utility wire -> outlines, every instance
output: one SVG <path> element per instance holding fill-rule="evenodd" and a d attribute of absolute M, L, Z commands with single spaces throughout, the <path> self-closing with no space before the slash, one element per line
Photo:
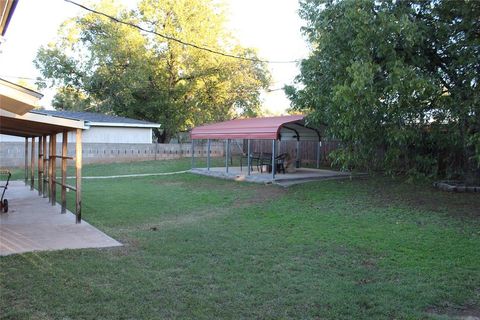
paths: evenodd
<path fill-rule="evenodd" d="M 263 60 L 261 59 L 244 57 L 226 53 L 205 47 L 192 43 L 184 41 L 174 37 L 163 34 L 157 32 L 152 30 L 148 30 L 138 25 L 128 22 L 124 21 L 100 11 L 95 10 L 90 8 L 71 0 L 64 0 L 64 1 L 72 4 L 92 13 L 103 16 L 117 23 L 123 24 L 142 31 L 149 33 L 154 34 L 168 40 L 172 41 L 201 50 L 209 52 L 215 54 L 231 58 L 250 61 L 256 62 L 260 62 L 273 64 L 277 64 L 298 63 L 300 60 L 282 61 L 277 61 Z"/>

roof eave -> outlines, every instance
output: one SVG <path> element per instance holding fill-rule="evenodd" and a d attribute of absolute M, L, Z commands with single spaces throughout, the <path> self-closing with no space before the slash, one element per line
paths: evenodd
<path fill-rule="evenodd" d="M 160 128 L 162 124 L 145 124 L 125 123 L 120 123 L 100 122 L 94 122 L 86 121 L 87 124 L 92 127 L 121 127 L 142 128 Z"/>

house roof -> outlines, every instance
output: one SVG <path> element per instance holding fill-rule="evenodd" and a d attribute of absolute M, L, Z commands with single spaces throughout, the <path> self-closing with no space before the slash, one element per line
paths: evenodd
<path fill-rule="evenodd" d="M 99 113 L 89 112 L 69 111 L 47 110 L 34 110 L 33 113 L 41 114 L 70 119 L 81 120 L 85 121 L 87 125 L 92 126 L 104 126 L 127 127 L 138 127 L 155 128 L 159 128 L 161 124 L 158 124 L 146 121 L 129 118 L 107 115 Z"/>
<path fill-rule="evenodd" d="M 261 118 L 238 119 L 197 127 L 192 130 L 191 135 L 191 139 L 258 139 L 293 140 L 320 140 L 320 134 L 318 130 L 307 126 L 303 115 L 290 115 L 288 116 L 269 117 Z"/>

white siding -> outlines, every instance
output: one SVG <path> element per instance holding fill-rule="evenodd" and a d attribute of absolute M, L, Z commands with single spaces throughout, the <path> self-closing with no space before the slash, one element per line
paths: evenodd
<path fill-rule="evenodd" d="M 83 131 L 82 137 L 82 141 L 86 143 L 131 143 L 135 144 L 152 143 L 152 128 L 136 128 L 114 127 L 99 127 L 95 126 Z M 0 142 L 21 142 L 25 141 L 25 138 L 6 135 L 0 135 Z M 76 134 L 75 132 L 69 132 L 68 137 L 68 142 L 74 142 Z M 62 141 L 62 134 L 57 135 L 57 141 Z"/>

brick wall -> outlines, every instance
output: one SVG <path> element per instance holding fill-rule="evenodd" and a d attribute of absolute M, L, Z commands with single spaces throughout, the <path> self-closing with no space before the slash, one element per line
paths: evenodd
<path fill-rule="evenodd" d="M 99 163 L 122 162 L 152 160 L 173 159 L 185 157 L 191 157 L 191 144 L 134 144 L 96 143 L 83 143 L 83 163 L 87 164 L 92 163 Z M 25 162 L 25 146 L 24 142 L 0 142 L 0 167 L 23 167 Z M 211 144 L 211 157 L 218 157 L 224 155 L 224 144 L 216 142 Z M 199 157 L 205 157 L 207 152 L 207 147 L 206 143 L 195 142 L 195 155 Z M 68 156 L 75 156 L 75 144 L 69 142 L 68 147 Z M 38 158 L 38 139 L 35 140 L 35 157 Z M 61 155 L 61 142 L 57 143 L 57 155 Z M 29 162 L 30 160 L 31 145 L 29 143 Z"/>

